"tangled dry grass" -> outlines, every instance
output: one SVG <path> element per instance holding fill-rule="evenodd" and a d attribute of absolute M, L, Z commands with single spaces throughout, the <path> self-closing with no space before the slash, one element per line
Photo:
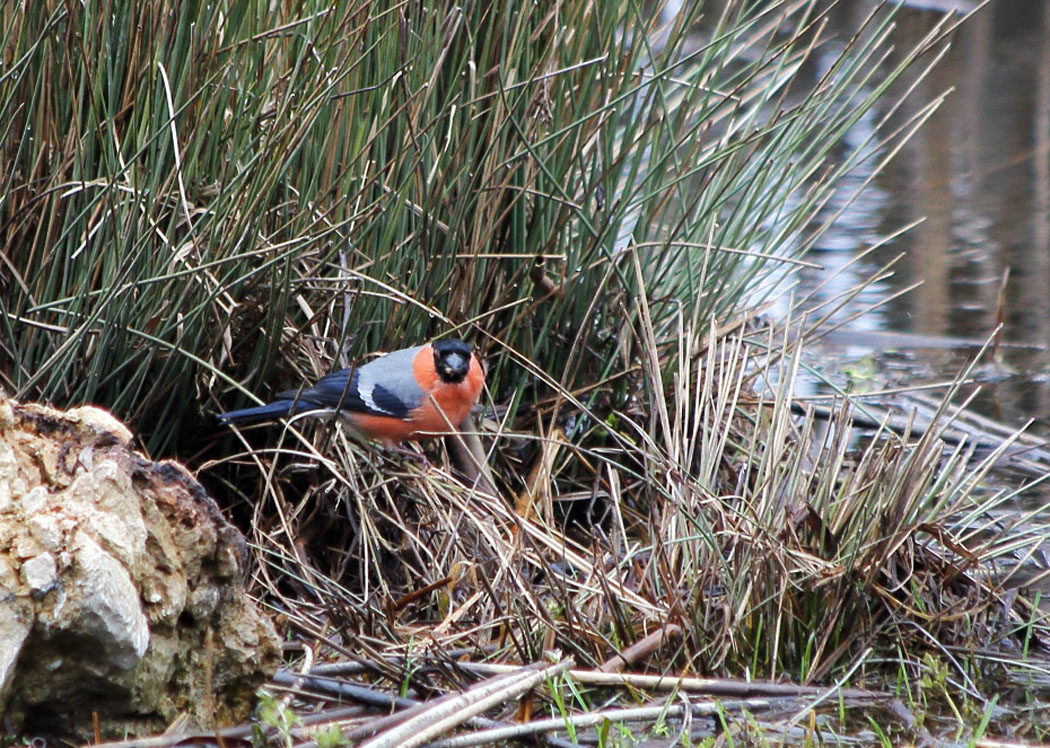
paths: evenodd
<path fill-rule="evenodd" d="M 804 354 L 790 324 L 768 333 L 743 323 L 805 254 L 939 102 L 910 102 L 957 20 L 941 16 L 914 45 L 896 45 L 894 8 L 875 3 L 846 35 L 834 35 L 834 1 L 685 3 L 673 9 L 617 2 L 419 4 L 318 0 L 295 3 L 99 1 L 2 4 L 0 260 L 0 385 L 25 400 L 102 404 L 136 426 L 148 451 L 189 460 L 256 546 L 254 589 L 288 632 L 288 667 L 303 674 L 328 665 L 352 676 L 316 695 L 321 680 L 303 681 L 274 701 L 263 720 L 285 744 L 350 742 L 357 729 L 401 745 L 431 739 L 416 721 L 396 729 L 370 712 L 329 710 L 339 698 L 391 708 L 393 694 L 447 709 L 436 724 L 444 733 L 477 711 L 545 733 L 554 718 L 568 735 L 606 744 L 673 735 L 702 739 L 712 710 L 726 737 L 755 727 L 730 700 L 773 698 L 775 680 L 790 678 L 792 700 L 812 686 L 898 684 L 904 706 L 921 712 L 929 692 L 991 719 L 994 703 L 978 677 L 1005 654 L 1027 673 L 1045 673 L 1046 621 L 1033 599 L 1006 587 L 1014 570 L 1041 554 L 1048 531 L 1034 514 L 1002 513 L 1013 491 L 987 496 L 981 480 L 1007 446 L 985 453 L 945 436 L 946 414 L 918 429 L 873 415 L 858 398 L 832 398 L 820 417 L 793 396 Z M 490 387 L 473 444 L 484 460 L 455 459 L 453 445 L 429 444 L 426 464 L 379 452 L 336 428 L 303 424 L 217 441 L 200 430 L 201 413 L 312 380 L 360 355 L 456 332 L 487 354 Z M 751 685 L 706 685 L 725 699 L 714 706 L 695 703 L 703 676 L 749 678 Z M 818 730 L 811 706 L 792 702 L 788 723 Z M 610 710 L 629 707 L 643 728 L 617 729 Z M 468 686 L 498 666 L 518 669 L 476 690 Z M 872 699 L 871 694 L 836 690 L 837 706 Z M 466 688 L 474 707 L 440 698 Z M 491 487 L 463 477 L 489 468 Z M 450 736 L 447 746 L 495 737 Z M 1025 691 L 1032 713 L 1046 704 Z"/>
<path fill-rule="evenodd" d="M 437 745 L 486 745 L 497 736 L 567 735 L 626 745 L 669 729 L 697 739 L 748 724 L 741 714 L 759 715 L 770 736 L 792 724 L 830 736 L 835 728 L 809 721 L 815 698 L 861 708 L 906 735 L 924 734 L 890 687 L 901 680 L 917 683 L 942 658 L 974 704 L 986 706 L 991 661 L 1007 654 L 1037 671 L 1049 652 L 1046 614 L 1004 580 L 1044 549 L 1050 528 L 1031 515 L 1014 517 L 1009 528 L 991 510 L 1003 499 L 978 490 L 1011 441 L 978 460 L 972 445 L 942 439 L 947 417 L 904 432 L 855 428 L 850 413 L 864 405 L 842 398 L 829 421 L 798 413 L 793 395 L 802 350 L 769 331 L 698 335 L 684 325 L 675 338 L 661 341 L 651 327 L 637 333 L 636 401 L 600 420 L 574 393 L 559 390 L 544 408 L 515 414 L 489 401 L 477 433 L 496 480 L 495 494 L 470 483 L 442 444 L 430 444 L 423 464 L 362 445 L 337 428 L 298 425 L 263 435 L 278 442 L 209 465 L 208 472 L 244 468 L 257 477 L 247 492 L 261 498 L 252 506 L 259 594 L 283 620 L 290 637 L 291 673 L 280 682 L 330 704 L 355 696 L 316 674 L 346 676 L 372 692 L 409 694 L 421 701 L 464 690 L 463 703 L 427 702 L 435 710 L 450 709 L 461 725 L 502 703 L 500 723 L 470 722 L 467 732 Z M 350 742 L 375 734 L 375 745 L 394 745 L 433 718 L 436 732 L 419 732 L 419 745 L 446 732 L 450 726 L 418 703 L 395 719 L 353 714 L 334 718 Z M 622 718 L 634 725 L 613 741 L 607 727 Z M 571 442 L 561 429 L 570 422 L 590 424 Z M 978 643 L 985 657 L 959 657 Z M 977 531 L 998 523 L 993 538 Z"/>

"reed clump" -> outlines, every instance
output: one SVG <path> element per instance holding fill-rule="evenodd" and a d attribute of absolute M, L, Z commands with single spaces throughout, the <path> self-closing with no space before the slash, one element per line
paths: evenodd
<path fill-rule="evenodd" d="M 1005 519 L 981 482 L 1005 448 L 979 458 L 965 442 L 945 447 L 942 420 L 916 431 L 876 427 L 859 440 L 850 399 L 834 400 L 830 420 L 800 410 L 792 389 L 816 324 L 800 324 L 806 299 L 792 299 L 786 317 L 765 324 L 754 311 L 782 301 L 806 253 L 860 189 L 842 179 L 863 164 L 874 175 L 939 103 L 904 106 L 915 86 L 942 51 L 953 22 L 948 16 L 912 49 L 893 49 L 894 9 L 877 7 L 849 39 L 828 35 L 830 4 L 802 1 L 687 3 L 675 11 L 615 2 L 412 4 L 375 2 L 191 3 L 104 0 L 91 4 L 48 2 L 4 5 L 0 81 L 0 261 L 0 385 L 20 398 L 106 405 L 138 428 L 145 449 L 190 460 L 255 544 L 254 590 L 287 627 L 293 666 L 349 657 L 372 682 L 425 697 L 469 683 L 493 663 L 532 667 L 519 684 L 547 683 L 518 716 L 592 714 L 609 694 L 607 683 L 587 684 L 578 670 L 789 678 L 800 683 L 919 681 L 927 654 L 945 658 L 969 687 L 988 660 L 955 657 L 956 646 L 1031 654 L 1045 642 L 1046 622 L 1029 598 L 1008 591 L 1004 580 L 1046 540 L 1033 516 Z M 208 428 L 207 414 L 310 381 L 371 351 L 404 346 L 451 332 L 474 341 L 488 361 L 488 386 L 478 432 L 497 485 L 494 496 L 461 479 L 441 444 L 429 445 L 424 464 L 381 453 L 335 427 L 295 426 L 220 438 Z M 551 652 L 574 661 L 576 676 L 534 665 Z M 612 699 L 648 701 L 654 692 L 634 685 Z"/>

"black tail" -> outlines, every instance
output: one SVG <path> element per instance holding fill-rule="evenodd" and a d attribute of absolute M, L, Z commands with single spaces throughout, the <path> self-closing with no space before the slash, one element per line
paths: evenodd
<path fill-rule="evenodd" d="M 275 420 L 289 416 L 292 412 L 295 401 L 289 400 L 279 400 L 265 405 L 222 413 L 218 414 L 216 417 L 220 424 L 241 426 Z M 298 411 L 305 410 L 301 406 Z"/>

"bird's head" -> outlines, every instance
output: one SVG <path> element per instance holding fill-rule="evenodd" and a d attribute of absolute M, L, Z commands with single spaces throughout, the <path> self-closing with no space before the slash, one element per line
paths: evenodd
<path fill-rule="evenodd" d="M 459 339 L 447 339 L 438 341 L 432 344 L 435 368 L 442 381 L 451 384 L 457 384 L 463 381 L 470 369 L 472 350 L 471 345 Z"/>

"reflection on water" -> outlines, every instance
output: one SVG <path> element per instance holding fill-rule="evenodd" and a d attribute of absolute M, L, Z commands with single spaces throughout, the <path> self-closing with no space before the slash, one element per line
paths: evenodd
<path fill-rule="evenodd" d="M 877 249 L 843 284 L 855 283 L 904 250 L 908 252 L 894 275 L 858 300 L 862 305 L 921 281 L 921 287 L 898 298 L 856 326 L 948 337 L 987 338 L 1002 319 L 1005 340 L 1034 346 L 1003 350 L 1001 359 L 984 367 L 983 397 L 977 404 L 986 414 L 1015 425 L 1035 416 L 1038 427 L 1050 432 L 1050 210 L 1050 0 L 994 0 L 956 32 L 949 53 L 922 81 L 903 80 L 887 95 L 881 116 L 908 86 L 918 86 L 895 117 L 901 123 L 917 115 L 924 104 L 953 88 L 941 107 L 866 192 L 853 202 L 822 242 L 814 259 L 826 268 L 801 280 L 815 284 L 884 237 L 921 218 L 921 224 Z M 955 374 L 973 350 L 949 352 L 911 348 L 916 368 L 935 381 Z M 919 41 L 941 17 L 937 12 L 903 7 L 898 16 L 899 50 Z M 833 19 L 838 35 L 848 39 L 876 4 L 872 2 L 842 3 Z M 870 133 L 873 122 L 857 123 L 857 140 Z M 856 190 L 848 184 L 842 186 L 844 201 Z M 868 175 L 861 170 L 853 177 L 859 185 Z M 820 76 L 819 59 L 812 74 Z"/>

